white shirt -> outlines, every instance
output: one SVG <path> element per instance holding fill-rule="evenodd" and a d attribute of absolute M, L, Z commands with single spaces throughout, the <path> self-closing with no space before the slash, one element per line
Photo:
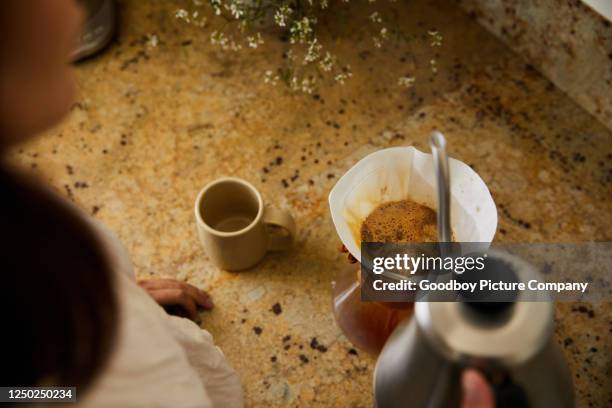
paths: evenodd
<path fill-rule="evenodd" d="M 173 408 L 202 407 L 215 407 L 230 408 L 243 406 L 243 394 L 238 376 L 221 351 L 214 343 L 212 336 L 187 319 L 168 315 L 147 293 L 136 284 L 132 267 L 126 250 L 110 230 L 86 216 L 102 241 L 116 276 L 116 294 L 119 306 L 119 324 L 115 347 L 103 372 L 87 392 L 82 395 L 77 391 L 77 407 L 102 407 L 106 408 L 155 407 Z"/>

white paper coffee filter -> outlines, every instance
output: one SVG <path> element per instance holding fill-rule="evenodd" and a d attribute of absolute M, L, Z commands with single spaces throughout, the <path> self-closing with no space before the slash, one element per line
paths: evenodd
<path fill-rule="evenodd" d="M 330 192 L 329 201 L 332 219 L 338 234 L 343 244 L 356 259 L 361 260 L 360 241 L 360 228 L 366 217 L 381 203 L 408 199 L 431 208 L 437 210 L 436 189 L 433 156 L 422 152 L 411 146 L 384 149 L 370 154 L 358 162 L 341 177 Z M 455 240 L 459 242 L 491 242 L 497 229 L 497 210 L 492 197 L 485 183 L 473 169 L 461 161 L 450 158 L 451 202 L 451 227 Z"/>

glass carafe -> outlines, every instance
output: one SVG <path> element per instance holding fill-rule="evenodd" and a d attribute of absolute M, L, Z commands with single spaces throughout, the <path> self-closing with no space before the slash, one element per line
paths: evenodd
<path fill-rule="evenodd" d="M 361 269 L 359 263 L 351 263 L 343 258 L 343 264 L 340 268 L 332 285 L 332 306 L 337 323 L 347 338 L 359 349 L 373 355 L 377 355 L 382 349 L 386 341 L 393 331 L 403 320 L 412 316 L 414 306 L 413 302 L 399 303 L 366 302 L 361 300 L 361 281 L 360 277 Z"/>

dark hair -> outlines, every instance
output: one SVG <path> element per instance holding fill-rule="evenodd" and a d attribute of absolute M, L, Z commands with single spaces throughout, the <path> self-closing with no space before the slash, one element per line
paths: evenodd
<path fill-rule="evenodd" d="M 81 394 L 99 372 L 111 352 L 117 328 L 118 308 L 113 290 L 113 276 L 108 260 L 90 227 L 59 199 L 33 181 L 0 164 L 0 304 L 2 316 L 2 337 L 0 386 L 33 386 L 42 385 L 77 386 Z"/>

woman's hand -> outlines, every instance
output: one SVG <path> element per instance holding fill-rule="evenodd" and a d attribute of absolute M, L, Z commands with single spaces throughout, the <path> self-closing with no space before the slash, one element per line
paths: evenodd
<path fill-rule="evenodd" d="M 461 407 L 464 408 L 495 408 L 495 401 L 492 388 L 482 374 L 478 370 L 472 369 L 466 369 L 462 374 L 462 385 L 463 397 Z"/>
<path fill-rule="evenodd" d="M 213 308 L 213 303 L 208 293 L 184 282 L 172 279 L 139 279 L 138 283 L 157 303 L 166 309 L 170 314 L 177 314 L 190 319 L 194 321 L 198 321 L 198 307 L 209 310 Z"/>

